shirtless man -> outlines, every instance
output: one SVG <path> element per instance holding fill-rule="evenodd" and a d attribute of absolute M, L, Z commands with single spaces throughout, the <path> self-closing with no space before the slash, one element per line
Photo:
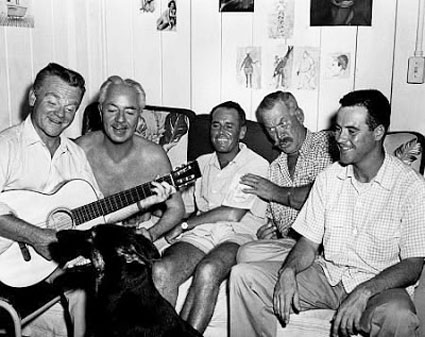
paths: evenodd
<path fill-rule="evenodd" d="M 162 176 L 171 172 L 171 165 L 165 152 L 161 146 L 134 134 L 138 121 L 140 113 L 145 105 L 145 92 L 139 83 L 130 79 L 123 79 L 118 76 L 112 76 L 105 81 L 100 88 L 99 103 L 102 118 L 103 130 L 93 132 L 80 137 L 76 142 L 84 149 L 102 193 L 106 196 L 122 191 L 153 180 L 158 176 Z M 164 210 L 159 220 L 154 224 L 144 224 L 146 236 L 154 242 L 182 220 L 184 213 L 184 207 L 180 193 L 174 193 L 170 198 L 166 200 Z M 138 221 L 146 221 L 151 219 L 151 212 L 145 210 Z M 134 208 L 128 214 L 134 213 Z"/>

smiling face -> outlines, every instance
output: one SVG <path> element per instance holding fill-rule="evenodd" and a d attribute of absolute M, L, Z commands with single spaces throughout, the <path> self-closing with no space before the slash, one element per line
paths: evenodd
<path fill-rule="evenodd" d="M 283 102 L 276 102 L 272 108 L 261 112 L 261 119 L 268 134 L 273 140 L 276 146 L 282 151 L 287 154 L 293 154 L 299 151 L 304 141 L 306 133 L 306 130 L 303 124 L 303 116 L 301 111 L 291 111 Z"/>
<path fill-rule="evenodd" d="M 210 129 L 210 135 L 211 141 L 215 150 L 218 154 L 226 154 L 235 157 L 239 150 L 239 140 L 244 138 L 246 131 L 246 126 L 241 125 L 238 112 L 234 109 L 221 107 L 213 111 Z"/>
<path fill-rule="evenodd" d="M 131 139 L 136 129 L 141 108 L 139 104 L 139 99 L 137 91 L 129 86 L 122 84 L 112 84 L 108 89 L 105 99 L 101 106 L 103 125 L 106 136 L 114 143 L 123 143 Z"/>
<path fill-rule="evenodd" d="M 338 110 L 336 122 L 336 131 L 335 136 L 340 152 L 340 162 L 346 165 L 351 164 L 358 168 L 366 165 L 374 157 L 374 153 L 381 148 L 380 142 L 383 138 L 385 131 L 381 124 L 372 131 L 366 122 L 368 117 L 368 113 L 366 108 L 362 106 L 348 106 L 346 107 L 342 107 Z"/>
<path fill-rule="evenodd" d="M 73 121 L 76 112 L 81 102 L 83 93 L 80 88 L 71 86 L 57 76 L 48 76 L 43 81 L 42 85 L 35 91 L 30 91 L 30 106 L 33 106 L 31 117 L 34 127 L 39 136 L 46 144 L 51 140 L 57 138 Z"/>

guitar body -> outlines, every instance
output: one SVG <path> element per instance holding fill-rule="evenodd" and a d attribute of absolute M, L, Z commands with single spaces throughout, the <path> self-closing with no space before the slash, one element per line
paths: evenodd
<path fill-rule="evenodd" d="M 142 184 L 99 200 L 92 186 L 86 181 L 79 179 L 67 181 L 51 194 L 46 194 L 28 190 L 13 190 L 5 191 L 0 194 L 0 202 L 4 202 L 15 212 L 16 216 L 38 227 L 59 230 L 75 228 L 83 230 L 88 229 L 97 224 L 105 223 L 104 216 L 112 213 L 146 198 L 154 194 L 151 182 Z M 31 247 L 26 245 L 31 257 L 27 262 L 24 258 L 19 243 L 10 240 L 10 246 L 0 249 L 0 281 L 7 285 L 14 287 L 26 287 L 37 283 L 48 277 L 58 267 L 55 262 L 46 260 Z M 167 175 L 154 180 L 158 182 L 166 182 L 177 188 L 185 186 L 201 176 L 198 163 L 195 161 L 176 169 Z"/>
<path fill-rule="evenodd" d="M 42 228 L 53 228 L 59 230 L 72 228 L 74 225 L 71 210 L 98 200 L 96 193 L 90 184 L 83 180 L 76 179 L 67 182 L 51 194 L 46 194 L 28 190 L 14 190 L 6 191 L 0 194 L 0 201 L 5 203 L 14 210 L 15 214 L 20 218 L 30 223 Z M 0 256 L 0 281 L 7 285 L 15 287 L 23 287 L 35 284 L 43 280 L 51 274 L 58 267 L 55 262 L 46 260 L 34 250 L 31 246 L 27 245 L 31 258 L 29 261 L 25 261 L 18 243 L 10 240 L 11 245 Z M 105 223 L 104 217 L 102 216 L 79 225 L 78 229 L 87 229 L 99 223 Z"/>

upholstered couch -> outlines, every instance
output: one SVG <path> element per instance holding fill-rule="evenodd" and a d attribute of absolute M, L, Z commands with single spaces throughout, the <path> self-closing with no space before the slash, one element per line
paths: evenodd
<path fill-rule="evenodd" d="M 179 165 L 187 161 L 195 160 L 199 155 L 213 151 L 209 139 L 209 115 L 195 115 L 191 110 L 164 107 L 148 106 L 143 113 L 142 118 L 137 129 L 139 134 L 163 145 L 170 157 L 173 166 Z M 330 322 L 334 313 L 332 310 L 313 310 L 296 315 L 292 315 L 290 324 L 286 328 L 278 327 L 277 336 L 294 337 L 328 337 L 330 332 Z M 425 162 L 422 152 L 425 142 L 424 138 L 421 134 L 413 132 L 390 132 L 386 137 L 385 146 L 388 151 L 397 155 L 423 175 Z M 228 337 L 228 315 L 227 282 L 222 284 L 216 308 L 210 324 L 204 334 L 207 337 Z M 248 133 L 243 141 L 251 148 L 260 154 L 270 162 L 277 157 L 279 153 L 275 148 L 258 123 L 253 121 L 247 121 Z M 86 109 L 84 124 L 85 131 L 100 127 L 98 123 L 98 114 L 95 104 Z M 419 284 L 415 295 L 416 305 L 423 322 L 425 323 L 425 282 Z M 179 312 L 183 304 L 192 279 L 190 279 L 180 287 L 176 308 Z M 163 239 L 158 245 L 161 250 L 167 246 Z M 190 209 L 190 199 L 185 199 Z M 420 336 L 425 335 L 425 328 Z M 425 281 L 425 272 L 423 277 Z"/>
<path fill-rule="evenodd" d="M 330 322 L 334 314 L 333 310 L 313 310 L 291 316 L 291 322 L 286 328 L 278 327 L 277 336 L 288 337 L 329 337 L 330 333 Z M 422 149 L 425 144 L 424 137 L 420 134 L 413 132 L 390 132 L 387 136 L 385 142 L 385 146 L 388 151 L 397 155 L 410 165 L 423 174 L 425 161 L 422 155 Z M 208 136 L 208 127 L 209 115 L 197 115 L 190 125 L 188 143 L 188 160 L 193 160 L 201 154 L 211 152 L 212 148 Z M 227 283 L 224 283 L 221 287 L 215 312 L 209 326 L 205 332 L 205 337 L 223 337 L 227 336 L 228 321 L 227 310 L 228 302 L 226 292 Z M 248 133 L 243 141 L 250 147 L 271 162 L 278 154 L 278 153 L 257 122 L 248 121 Z M 424 308 L 418 308 L 421 312 L 425 311 L 425 283 L 421 288 L 421 284 L 417 289 L 417 307 L 423 306 Z M 185 295 L 190 284 L 190 280 L 181 286 L 177 306 L 177 311 L 181 308 Z"/>

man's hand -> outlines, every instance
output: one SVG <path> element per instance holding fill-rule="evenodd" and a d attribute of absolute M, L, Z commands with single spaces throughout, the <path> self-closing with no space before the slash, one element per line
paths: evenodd
<path fill-rule="evenodd" d="M 362 315 L 365 310 L 368 301 L 371 295 L 370 291 L 363 287 L 356 288 L 352 293 L 351 292 L 348 296 L 342 303 L 337 312 L 333 321 L 332 333 L 332 337 L 344 336 L 349 336 L 357 333 L 360 329 L 360 320 Z"/>
<path fill-rule="evenodd" d="M 243 192 L 250 194 L 253 194 L 267 201 L 271 201 L 276 193 L 280 193 L 278 192 L 279 186 L 264 178 L 260 176 L 253 174 L 249 173 L 241 177 L 240 182 L 245 185 L 251 187 L 243 189 Z"/>
<path fill-rule="evenodd" d="M 146 209 L 155 204 L 157 204 L 165 201 L 169 198 L 171 194 L 175 193 L 176 191 L 175 187 L 174 187 L 166 182 L 163 182 L 159 183 L 153 180 L 152 185 L 155 187 L 151 190 L 155 193 L 153 195 L 149 197 L 138 202 L 138 206 L 140 210 Z"/>
<path fill-rule="evenodd" d="M 297 282 L 295 276 L 295 272 L 291 269 L 287 268 L 279 272 L 278 280 L 275 286 L 273 297 L 273 302 L 274 312 L 277 317 L 281 323 L 285 326 L 289 323 L 290 313 L 291 308 L 293 305 L 294 311 L 298 312 L 300 311 L 300 307 Z"/>
<path fill-rule="evenodd" d="M 45 229 L 39 228 L 37 231 L 37 235 L 34 237 L 38 238 L 34 241 L 32 245 L 36 252 L 48 260 L 51 260 L 51 256 L 50 252 L 49 247 L 50 244 L 57 241 L 56 232 L 55 230 L 51 229 Z"/>
<path fill-rule="evenodd" d="M 256 234 L 258 239 L 267 239 L 265 240 L 272 239 L 277 239 L 277 228 L 270 220 L 268 223 L 264 225 L 259 228 Z"/>

